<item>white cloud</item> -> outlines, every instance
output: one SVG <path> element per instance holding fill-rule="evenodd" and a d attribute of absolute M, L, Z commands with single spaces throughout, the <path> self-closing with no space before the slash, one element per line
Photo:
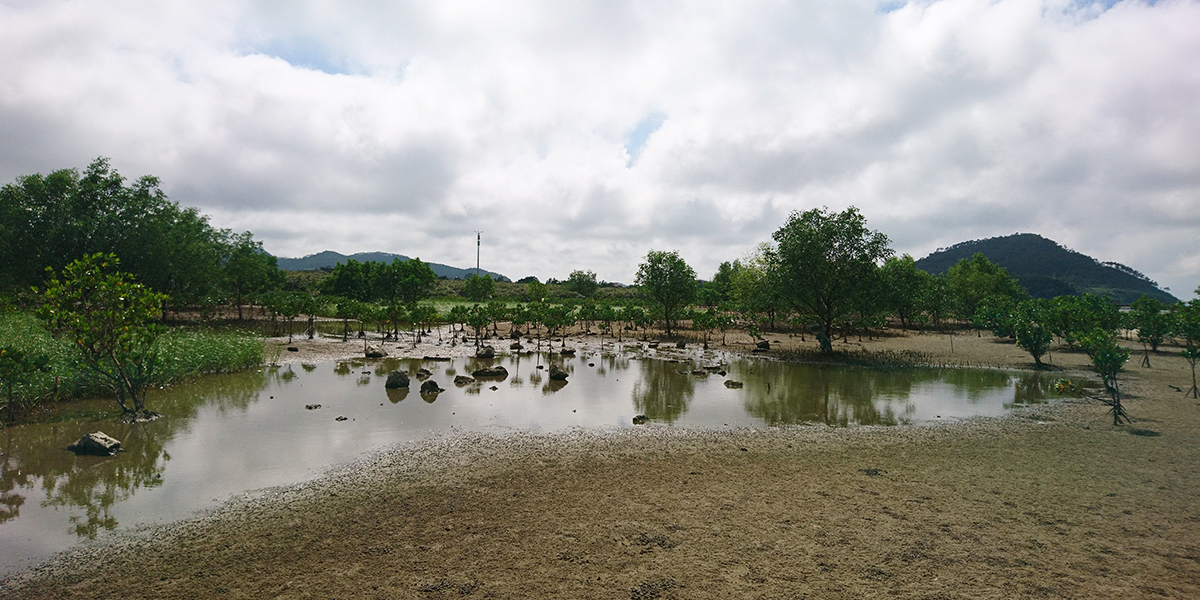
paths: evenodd
<path fill-rule="evenodd" d="M 1098 258 L 1130 264 L 1186 297 L 1200 276 L 1200 43 L 1200 3 L 1193 1 L 1089 3 L 1072 0 L 952 0 L 891 3 L 841 1 L 712 3 L 456 2 L 0 2 L 0 179 L 75 166 L 105 154 L 124 175 L 158 174 L 173 200 L 205 210 L 219 226 L 254 230 L 278 255 L 385 250 L 463 266 L 474 262 L 473 230 L 484 229 L 484 266 L 511 275 L 564 276 L 576 267 L 595 270 L 602 279 L 629 281 L 648 249 L 679 249 L 702 276 L 766 240 L 791 210 L 856 205 L 901 251 L 918 255 L 965 239 L 1034 231 Z"/>

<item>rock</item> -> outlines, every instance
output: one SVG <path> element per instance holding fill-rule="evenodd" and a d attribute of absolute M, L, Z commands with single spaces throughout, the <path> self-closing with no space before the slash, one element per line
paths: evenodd
<path fill-rule="evenodd" d="M 513 329 L 510 333 L 510 339 L 516 340 L 520 340 L 521 334 L 519 330 Z"/>
<path fill-rule="evenodd" d="M 493 385 L 488 388 L 492 391 L 494 391 L 498 390 L 498 387 Z"/>
<path fill-rule="evenodd" d="M 426 361 L 443 362 L 447 362 L 452 360 L 452 357 L 429 356 L 425 356 L 422 360 Z"/>
<path fill-rule="evenodd" d="M 716 373 L 721 376 L 726 376 L 727 374 L 727 372 L 723 369 L 716 372 Z"/>
<path fill-rule="evenodd" d="M 676 348 L 681 349 L 687 348 L 686 347 L 686 342 L 682 341 L 680 341 L 676 343 Z"/>
<path fill-rule="evenodd" d="M 79 455 L 104 456 L 111 456 L 116 454 L 120 450 L 121 442 L 113 438 L 102 432 L 94 432 L 85 435 L 78 440 L 65 448 Z"/>
<path fill-rule="evenodd" d="M 637 425 L 646 424 L 649 420 L 646 415 L 638 415 L 632 418 L 633 424 Z"/>
<path fill-rule="evenodd" d="M 424 380 L 430 377 L 432 374 L 428 369 L 421 368 L 416 372 L 415 377 L 420 380 Z"/>
<path fill-rule="evenodd" d="M 553 364 L 549 366 L 549 378 L 552 380 L 561 381 L 565 381 L 569 374 L 557 365 Z"/>
<path fill-rule="evenodd" d="M 537 365 L 536 368 L 537 370 L 541 370 L 545 369 L 545 366 L 543 365 Z"/>
<path fill-rule="evenodd" d="M 467 385 L 474 382 L 475 380 L 474 378 L 462 375 L 460 375 L 455 377 L 453 381 L 456 386 L 462 386 Z"/>
<path fill-rule="evenodd" d="M 388 356 L 388 353 L 379 346 L 373 345 L 367 345 L 364 352 L 366 358 L 382 358 Z"/>
<path fill-rule="evenodd" d="M 294 346 L 289 346 L 285 349 L 290 352 L 299 352 L 299 348 Z"/>
<path fill-rule="evenodd" d="M 770 350 L 770 342 L 766 340 L 762 340 L 757 343 L 756 348 L 762 350 Z"/>
<path fill-rule="evenodd" d="M 703 376 L 707 376 L 708 374 L 709 373 L 705 370 L 701 369 L 695 369 L 690 372 L 692 375 Z"/>
<path fill-rule="evenodd" d="M 409 378 L 407 373 L 402 371 L 392 371 L 387 376 L 385 384 L 385 389 L 400 389 L 409 387 Z"/>
<path fill-rule="evenodd" d="M 509 345 L 510 350 L 519 350 L 523 349 L 523 345 L 518 342 L 515 342 Z"/>
<path fill-rule="evenodd" d="M 494 358 L 495 354 L 495 350 L 490 346 L 482 346 L 477 350 L 476 355 L 477 358 Z"/>
<path fill-rule="evenodd" d="M 472 374 L 474 377 L 481 378 L 505 378 L 509 375 L 504 366 L 496 365 L 497 366 L 487 367 L 475 370 Z"/>
<path fill-rule="evenodd" d="M 657 349 L 659 346 L 659 342 L 653 342 L 649 344 L 649 348 L 653 349 Z"/>
<path fill-rule="evenodd" d="M 322 408 L 322 404 L 309 404 L 305 405 L 306 410 L 316 410 Z"/>
<path fill-rule="evenodd" d="M 711 365 L 702 367 L 707 371 L 715 373 L 722 371 L 722 367 L 719 365 Z"/>
<path fill-rule="evenodd" d="M 435 395 L 443 391 L 436 382 L 437 381 L 429 380 L 422 383 L 420 390 L 421 395 Z"/>
<path fill-rule="evenodd" d="M 744 385 L 742 382 L 731 380 L 726 380 L 724 383 L 725 387 L 732 389 L 740 389 L 744 387 Z"/>
<path fill-rule="evenodd" d="M 348 417 L 342 416 L 340 415 L 335 418 L 335 421 L 340 422 L 348 420 Z"/>
<path fill-rule="evenodd" d="M 560 350 L 560 354 L 564 356 L 574 356 L 576 353 L 576 349 L 572 348 L 567 348 L 565 347 Z"/>

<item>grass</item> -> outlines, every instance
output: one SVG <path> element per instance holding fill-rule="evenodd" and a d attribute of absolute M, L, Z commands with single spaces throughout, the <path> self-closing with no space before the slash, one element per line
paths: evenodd
<path fill-rule="evenodd" d="M 792 349 L 773 352 L 775 356 L 787 361 L 820 364 L 826 364 L 881 368 L 905 368 L 926 367 L 971 366 L 956 364 L 952 365 L 936 360 L 932 354 L 911 350 L 880 350 L 876 351 L 863 349 L 851 350 L 836 350 L 832 353 L 824 353 L 820 349 Z"/>
<path fill-rule="evenodd" d="M 0 339 L 4 345 L 27 352 L 44 354 L 50 358 L 49 371 L 32 375 L 27 381 L 15 384 L 13 388 L 14 400 L 26 411 L 59 399 L 111 396 L 111 391 L 100 383 L 83 361 L 78 351 L 68 340 L 54 337 L 35 316 L 25 312 L 11 312 L 0 316 Z M 262 364 L 265 348 L 261 340 L 247 333 L 234 330 L 217 331 L 204 329 L 170 328 L 156 342 L 160 363 L 155 385 L 164 385 L 202 375 L 235 372 Z"/>

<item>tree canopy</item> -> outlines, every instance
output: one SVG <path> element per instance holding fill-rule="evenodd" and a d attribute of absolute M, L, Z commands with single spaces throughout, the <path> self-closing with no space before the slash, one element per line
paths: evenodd
<path fill-rule="evenodd" d="M 811 317 L 822 325 L 825 338 L 831 340 L 835 323 L 847 317 L 855 308 L 855 300 L 864 281 L 872 280 L 879 263 L 893 254 L 887 235 L 867 229 L 865 219 L 854 206 L 838 213 L 821 208 L 792 213 L 785 225 L 772 235 L 778 246 L 771 251 L 771 266 L 777 273 L 781 299 L 797 312 Z"/>
<path fill-rule="evenodd" d="M 640 264 L 636 277 L 636 284 L 641 286 L 644 294 L 662 307 L 667 335 L 670 336 L 677 313 L 693 299 L 696 289 L 696 273 L 680 256 L 678 251 L 659 251 L 651 250 L 647 255 L 646 260 Z"/>

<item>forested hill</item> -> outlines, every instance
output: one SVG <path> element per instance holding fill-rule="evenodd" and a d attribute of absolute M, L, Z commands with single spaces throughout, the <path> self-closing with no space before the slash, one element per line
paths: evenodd
<path fill-rule="evenodd" d="M 407 256 L 383 252 L 370 252 L 358 253 L 348 256 L 332 251 L 325 251 L 300 258 L 277 258 L 278 269 L 286 271 L 298 271 L 324 269 L 330 269 L 339 264 L 351 259 L 361 262 L 373 261 L 378 262 L 391 263 L 394 259 L 409 260 Z M 473 268 L 462 269 L 437 263 L 427 263 L 439 278 L 458 279 L 466 279 L 470 274 L 477 273 L 490 276 L 497 281 L 508 282 L 508 278 L 500 274 L 484 270 L 477 270 Z"/>
<path fill-rule="evenodd" d="M 1140 272 L 1119 263 L 1103 262 L 1066 248 L 1051 240 L 1035 234 L 1021 233 L 1008 236 L 963 242 L 937 251 L 915 262 L 918 268 L 935 275 L 943 274 L 960 260 L 981 253 L 993 262 L 1005 268 L 1037 299 L 1069 294 L 1090 293 L 1107 296 L 1120 304 L 1129 304 L 1145 294 L 1167 303 L 1179 301 Z"/>

